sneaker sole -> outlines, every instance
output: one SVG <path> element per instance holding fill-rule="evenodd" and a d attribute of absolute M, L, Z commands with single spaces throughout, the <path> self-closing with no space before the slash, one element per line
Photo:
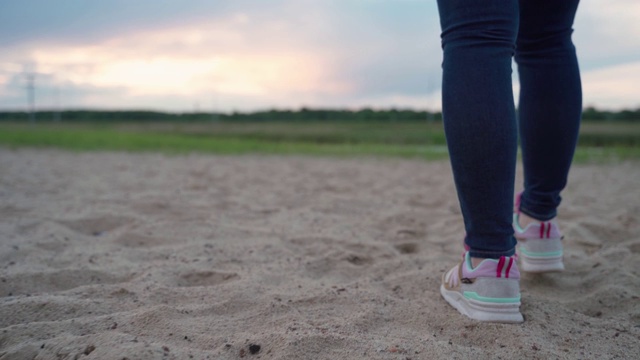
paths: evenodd
<path fill-rule="evenodd" d="M 563 262 L 562 256 L 556 257 L 532 257 L 521 253 L 520 258 L 520 270 L 531 273 L 559 272 L 563 271 L 565 268 Z"/>
<path fill-rule="evenodd" d="M 446 290 L 442 284 L 440 290 L 441 294 L 446 301 L 462 314 L 473 319 L 485 322 L 510 323 L 521 323 L 525 320 L 519 310 L 520 306 L 520 302 L 514 303 L 489 303 L 466 298 L 459 292 Z"/>

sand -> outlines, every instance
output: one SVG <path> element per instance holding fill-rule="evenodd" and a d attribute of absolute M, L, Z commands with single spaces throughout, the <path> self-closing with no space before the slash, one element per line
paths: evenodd
<path fill-rule="evenodd" d="M 464 232 L 448 163 L 390 159 L 331 159 L 304 157 L 129 154 L 0 149 L 0 359 L 299 359 L 640 359 L 640 167 L 638 163 L 595 164 L 574 166 L 559 217 L 566 239 L 566 272 L 546 275 L 524 275 L 521 283 L 525 321 L 522 325 L 483 324 L 462 317 L 439 296 L 440 275 L 459 260 Z"/>

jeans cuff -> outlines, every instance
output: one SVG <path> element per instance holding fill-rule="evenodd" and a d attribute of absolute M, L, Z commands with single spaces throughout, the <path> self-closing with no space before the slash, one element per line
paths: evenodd
<path fill-rule="evenodd" d="M 520 204 L 519 210 L 520 212 L 525 214 L 531 217 L 536 220 L 541 221 L 547 221 L 552 219 L 556 217 L 557 216 L 557 212 L 555 209 L 553 212 L 546 214 L 539 213 L 528 209 L 521 205 Z"/>
<path fill-rule="evenodd" d="M 482 258 L 498 259 L 503 256 L 508 257 L 513 256 L 515 253 L 515 247 L 507 251 L 499 251 L 501 252 L 492 251 L 478 250 L 471 248 L 468 250 L 471 257 Z"/>

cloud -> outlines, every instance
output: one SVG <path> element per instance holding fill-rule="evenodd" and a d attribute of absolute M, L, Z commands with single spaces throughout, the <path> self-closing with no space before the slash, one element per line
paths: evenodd
<path fill-rule="evenodd" d="M 50 1 L 46 0 L 31 0 L 27 2 L 5 2 L 0 13 L 0 44 L 5 46 L 25 44 L 40 45 L 47 43 L 52 44 L 86 44 L 124 35 L 144 29 L 157 29 L 167 26 L 171 27 L 201 21 L 215 22 L 233 12 L 234 7 L 242 7 L 253 2 L 245 0 L 225 1 L 190 0 L 178 1 L 144 1 L 115 0 L 103 1 L 63 0 Z M 254 1 L 251 8 L 259 8 L 267 4 Z M 274 4 L 280 1 L 274 0 Z"/>
<path fill-rule="evenodd" d="M 274 107 L 327 106 L 337 107 L 384 106 L 440 108 L 439 96 L 441 52 L 436 2 L 429 0 L 273 0 L 267 1 L 247 0 L 225 1 L 187 0 L 182 1 L 118 0 L 91 2 L 76 0 L 35 0 L 4 4 L 0 17 L 0 106 L 24 103 L 24 80 L 18 75 L 24 63 L 33 63 L 39 73 L 38 88 L 44 95 L 60 87 L 65 106 L 136 107 L 182 111 L 191 109 L 197 101 L 204 110 L 215 106 L 227 111 L 234 109 L 247 110 Z M 594 0 L 582 2 L 577 17 L 574 36 L 585 77 L 585 98 L 601 107 L 632 102 L 602 93 L 627 87 L 629 78 L 615 68 L 640 61 L 636 48 L 640 47 L 640 28 L 636 20 L 640 10 L 640 3 L 634 0 Z M 594 71 L 607 69 L 621 85 L 602 85 L 604 80 L 586 77 Z M 600 86 L 592 97 L 592 82 Z M 634 96 L 627 90 L 626 99 Z M 7 64 L 15 68 L 7 71 Z"/>
<path fill-rule="evenodd" d="M 110 38 L 98 43 L 87 45 L 49 45 L 31 51 L 30 57 L 38 66 L 38 72 L 53 74 L 61 81 L 71 83 L 78 87 L 86 86 L 123 88 L 120 97 L 170 94 L 180 98 L 219 93 L 244 96 L 251 95 L 270 97 L 278 94 L 291 97 L 301 93 L 341 93 L 348 90 L 349 85 L 338 80 L 331 79 L 329 55 L 309 46 L 305 46 L 304 41 L 295 34 L 287 23 L 275 20 L 257 21 L 245 14 L 239 13 L 213 24 L 206 23 L 148 31 L 142 31 L 125 36 Z"/>
<path fill-rule="evenodd" d="M 121 35 L 112 35 L 89 44 L 71 42 L 65 45 L 45 43 L 27 54 L 38 66 L 38 71 L 53 74 L 62 82 L 70 83 L 73 88 L 90 87 L 121 88 L 120 99 L 124 105 L 126 99 L 170 95 L 189 103 L 195 98 L 225 97 L 230 101 L 233 96 L 252 102 L 238 105 L 253 107 L 259 104 L 282 106 L 313 105 L 336 103 L 348 105 L 350 99 L 392 96 L 400 99 L 404 92 L 427 95 L 428 90 L 426 42 L 416 43 L 412 37 L 416 30 L 415 25 L 397 27 L 403 13 L 387 18 L 376 12 L 389 10 L 389 4 L 370 8 L 359 8 L 354 18 L 348 18 L 336 8 L 336 3 L 303 2 L 287 2 L 275 12 L 281 16 L 236 12 L 214 22 L 207 21 L 170 27 L 144 29 Z M 114 102 L 92 96 L 99 103 Z M 353 31 L 352 21 L 361 22 L 359 26 Z M 376 16 L 382 21 L 371 22 Z"/>
<path fill-rule="evenodd" d="M 640 108 L 640 89 L 638 85 L 640 82 L 640 61 L 632 63 L 625 64 L 584 72 L 582 76 L 584 101 L 585 106 L 591 106 L 599 104 L 606 104 L 607 108 L 612 109 L 635 108 Z"/>
<path fill-rule="evenodd" d="M 575 31 L 573 36 L 579 56 L 581 66 L 583 70 L 588 70 L 640 60 L 640 54 L 638 50 L 640 46 L 640 23 L 637 19 L 640 15 L 640 2 L 636 0 L 591 0 L 580 2 L 574 26 Z"/>

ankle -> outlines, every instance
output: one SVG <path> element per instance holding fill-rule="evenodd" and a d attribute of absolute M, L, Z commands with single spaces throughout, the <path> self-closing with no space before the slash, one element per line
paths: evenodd
<path fill-rule="evenodd" d="M 539 224 L 544 221 L 536 219 L 526 214 L 521 212 L 518 216 L 518 225 L 523 229 L 525 229 L 528 225 L 533 224 Z"/>

